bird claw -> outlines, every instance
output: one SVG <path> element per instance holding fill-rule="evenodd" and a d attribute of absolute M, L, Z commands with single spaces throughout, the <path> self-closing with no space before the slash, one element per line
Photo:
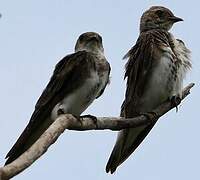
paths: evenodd
<path fill-rule="evenodd" d="M 83 120 L 81 116 L 79 116 L 72 114 L 77 120 L 81 125 L 82 127 L 82 122 Z"/>
<path fill-rule="evenodd" d="M 178 112 L 178 105 L 180 104 L 181 100 L 182 99 L 178 96 L 172 96 L 170 100 L 171 101 L 171 105 L 176 108 L 176 112 Z"/>
<path fill-rule="evenodd" d="M 65 113 L 63 109 L 58 109 L 57 114 L 58 116 L 62 114 L 66 114 Z"/>
<path fill-rule="evenodd" d="M 144 112 L 140 113 L 140 115 L 144 115 L 145 116 L 149 119 L 155 120 L 154 119 L 158 118 L 158 117 L 157 113 L 152 111 L 153 112 L 148 112 L 142 113 Z"/>
<path fill-rule="evenodd" d="M 89 118 L 93 121 L 96 126 L 97 124 L 97 117 L 89 114 L 87 115 L 79 116 L 83 119 L 84 118 Z"/>

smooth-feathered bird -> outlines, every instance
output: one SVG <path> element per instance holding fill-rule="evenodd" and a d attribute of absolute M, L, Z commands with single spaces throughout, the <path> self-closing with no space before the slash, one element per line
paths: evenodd
<path fill-rule="evenodd" d="M 47 86 L 40 97 L 36 104 L 35 109 L 27 126 L 17 141 L 8 153 L 6 157 L 7 158 L 6 164 L 9 164 L 17 158 L 29 148 L 44 132 L 53 122 L 57 118 L 59 114 L 65 113 L 69 113 L 78 116 L 97 98 L 102 95 L 107 84 L 109 80 L 110 66 L 106 59 L 104 55 L 104 51 L 102 43 L 102 37 L 98 34 L 94 32 L 87 32 L 80 35 L 77 41 L 75 48 L 75 53 L 69 55 L 63 58 L 56 66 L 53 74 Z"/>
<path fill-rule="evenodd" d="M 121 116 L 128 118 L 133 117 L 150 112 L 158 106 L 168 99 L 175 99 L 172 97 L 181 97 L 182 83 L 187 70 L 191 68 L 190 56 L 190 52 L 184 45 L 183 41 L 174 38 L 172 34 L 169 31 L 175 22 L 183 21 L 181 18 L 177 17 L 167 8 L 159 6 L 154 6 L 143 13 L 140 23 L 140 34 L 136 43 L 125 56 L 128 60 L 126 67 L 125 78 L 127 78 L 127 87 L 124 101 L 121 110 Z M 123 163 L 136 149 L 151 130 L 155 124 L 142 126 L 142 127 L 126 129 L 119 132 L 117 140 L 106 167 L 106 172 L 110 172 L 113 173 L 119 165 Z"/>

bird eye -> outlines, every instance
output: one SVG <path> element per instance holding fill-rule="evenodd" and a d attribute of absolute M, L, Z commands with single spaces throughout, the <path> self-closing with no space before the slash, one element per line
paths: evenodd
<path fill-rule="evenodd" d="M 159 17 L 163 17 L 164 16 L 164 12 L 162 10 L 158 10 L 154 13 Z"/>

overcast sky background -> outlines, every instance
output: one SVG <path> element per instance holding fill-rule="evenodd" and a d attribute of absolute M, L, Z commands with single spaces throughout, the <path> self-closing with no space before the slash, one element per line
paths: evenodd
<path fill-rule="evenodd" d="M 5 155 L 19 136 L 28 122 L 37 100 L 48 81 L 57 62 L 66 55 L 73 52 L 76 40 L 81 33 L 88 31 L 96 31 L 102 35 L 106 56 L 112 67 L 111 83 L 102 97 L 95 101 L 86 112 L 98 116 L 119 116 L 121 103 L 124 97 L 125 84 L 123 80 L 124 66 L 125 62 L 122 58 L 135 42 L 138 36 L 139 20 L 143 11 L 153 5 L 162 5 L 169 8 L 178 16 L 184 19 L 184 22 L 177 23 L 171 31 L 176 37 L 182 39 L 192 51 L 193 70 L 188 75 L 184 85 L 194 81 L 197 85 L 192 89 L 192 93 L 182 104 L 177 114 L 174 110 L 162 117 L 145 140 L 131 157 L 119 167 L 114 175 L 105 174 L 105 167 L 116 138 L 116 132 L 108 131 L 90 131 L 84 132 L 66 131 L 42 158 L 38 160 L 29 168 L 15 178 L 16 180 L 49 179 L 68 179 L 79 180 L 83 179 L 112 180 L 132 179 L 137 180 L 160 180 L 179 179 L 184 180 L 200 178 L 199 168 L 200 164 L 200 146 L 199 139 L 200 135 L 199 100 L 200 60 L 199 39 L 200 26 L 199 21 L 200 15 L 199 4 L 197 0 L 183 1 L 176 1 L 172 0 L 162 1 L 104 0 L 99 1 L 89 0 L 80 1 L 70 0 L 44 1 L 36 0 L 20 0 L 16 1 L 6 0 L 0 0 L 0 12 L 3 16 L 0 20 L 0 81 L 1 85 L 0 96 L 1 101 L 0 106 L 1 117 L 0 122 L 0 165 L 3 166 Z"/>

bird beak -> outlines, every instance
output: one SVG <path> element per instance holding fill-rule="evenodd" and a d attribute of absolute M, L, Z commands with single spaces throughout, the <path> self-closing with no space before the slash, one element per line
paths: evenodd
<path fill-rule="evenodd" d="M 174 22 L 172 23 L 180 22 L 178 21 L 183 21 L 183 19 L 175 16 L 173 16 L 168 19 Z"/>

